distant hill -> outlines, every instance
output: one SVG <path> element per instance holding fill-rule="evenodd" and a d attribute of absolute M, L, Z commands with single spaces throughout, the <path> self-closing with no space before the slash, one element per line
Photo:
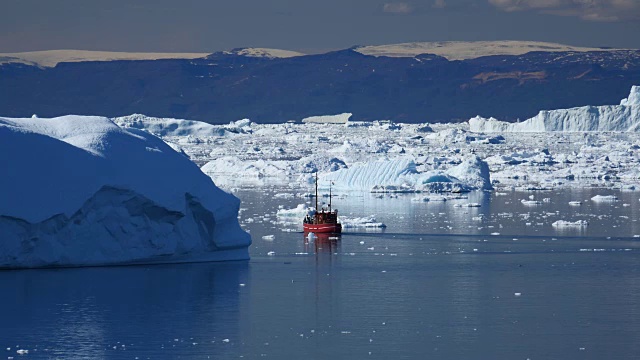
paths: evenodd
<path fill-rule="evenodd" d="M 111 117 L 139 113 L 155 116 L 199 120 L 211 123 L 223 123 L 244 118 L 260 123 L 300 120 L 308 116 L 353 113 L 352 120 L 377 120 L 386 119 L 403 122 L 441 122 L 464 121 L 477 115 L 492 116 L 508 120 L 524 119 L 534 116 L 541 109 L 571 108 L 576 106 L 614 104 L 627 95 L 630 86 L 640 84 L 640 50 L 576 48 L 555 44 L 514 42 L 450 43 L 416 43 L 354 48 L 313 55 L 270 49 L 236 49 L 203 56 L 192 54 L 187 58 L 147 60 L 119 60 L 112 56 L 96 57 L 76 62 L 58 62 L 51 68 L 32 60 L 6 62 L 7 54 L 0 54 L 0 115 L 15 117 L 37 115 L 47 117 L 68 114 L 91 114 Z M 424 50 L 439 54 L 420 54 Z"/>

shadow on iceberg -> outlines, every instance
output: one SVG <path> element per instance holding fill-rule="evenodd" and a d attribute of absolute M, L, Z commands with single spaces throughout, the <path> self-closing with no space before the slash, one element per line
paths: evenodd
<path fill-rule="evenodd" d="M 248 259 L 248 239 L 232 245 L 218 243 L 218 225 L 213 213 L 205 208 L 197 198 L 188 193 L 185 194 L 185 208 L 183 212 L 170 210 L 131 190 L 104 185 L 70 217 L 59 214 L 37 223 L 31 223 L 25 220 L 8 216 L 0 216 L 0 229 L 5 229 L 0 249 L 0 268 L 34 267 L 91 266 L 101 265 L 239 260 Z"/>
<path fill-rule="evenodd" d="M 242 230 L 237 220 L 240 199 L 221 190 L 195 164 L 155 136 L 136 129 L 122 129 L 105 117 L 68 115 L 56 118 L 0 118 L 0 162 L 6 170 L 0 179 L 0 267 L 15 268 L 106 265 L 139 263 L 213 261 L 248 259 L 249 234 Z"/>

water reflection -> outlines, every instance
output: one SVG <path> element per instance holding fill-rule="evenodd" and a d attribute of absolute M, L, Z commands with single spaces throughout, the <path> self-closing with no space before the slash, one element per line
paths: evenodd
<path fill-rule="evenodd" d="M 240 284 L 247 282 L 248 262 L 221 263 L 117 267 L 15 271 L 0 272 L 0 283 L 4 289 L 13 289 L 3 294 L 0 315 L 4 326 L 0 328 L 0 338 L 4 347 L 13 347 L 17 344 L 35 354 L 64 358 L 74 357 L 85 358 L 180 356 L 202 352 L 221 354 L 214 341 L 221 342 L 222 338 L 239 339 Z M 195 349 L 192 343 L 203 343 Z"/>
<path fill-rule="evenodd" d="M 322 253 L 326 253 L 330 254 L 337 253 L 339 250 L 340 242 L 342 234 L 334 234 L 320 233 L 316 234 L 310 238 L 308 233 L 304 233 L 304 246 L 305 252 L 312 253 L 312 252 L 317 254 Z"/>

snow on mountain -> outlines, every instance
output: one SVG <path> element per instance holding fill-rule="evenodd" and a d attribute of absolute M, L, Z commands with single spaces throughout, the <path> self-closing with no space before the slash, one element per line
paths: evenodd
<path fill-rule="evenodd" d="M 239 200 L 221 190 L 193 163 L 155 136 L 136 129 L 122 129 L 107 118 L 71 115 L 55 118 L 0 118 L 0 162 L 5 170 L 0 180 L 0 267 L 70 266 L 139 263 L 247 259 L 251 239 L 239 226 L 237 219 Z"/>
<path fill-rule="evenodd" d="M 210 53 L 150 53 L 128 52 L 95 51 L 83 50 L 49 50 L 45 51 L 38 51 L 14 53 L 0 53 L 0 64 L 7 63 L 20 63 L 45 67 L 54 67 L 59 63 L 101 61 L 136 60 L 182 59 L 194 59 L 206 57 Z M 277 49 L 261 48 L 241 48 L 222 52 L 228 54 L 241 55 L 251 57 L 284 58 L 306 55 L 305 54 L 293 51 Z"/>
<path fill-rule="evenodd" d="M 442 56 L 450 60 L 460 60 L 477 58 L 482 56 L 503 55 L 519 55 L 534 51 L 557 52 L 564 52 L 569 51 L 576 52 L 599 51 L 613 51 L 618 49 L 609 49 L 578 47 L 546 42 L 522 41 L 478 41 L 474 42 L 454 41 L 446 42 L 420 42 L 367 46 L 357 47 L 356 51 L 366 55 L 376 56 L 399 57 L 413 57 L 417 55 L 427 53 Z"/>
<path fill-rule="evenodd" d="M 287 50 L 266 48 L 242 48 L 229 51 L 225 52 L 229 54 L 245 55 L 243 56 L 254 57 L 279 58 L 287 58 L 291 57 L 304 56 L 305 54 L 299 52 Z"/>
<path fill-rule="evenodd" d="M 445 170 L 431 170 L 423 172 L 419 172 L 413 159 L 404 157 L 388 160 L 378 160 L 354 165 L 348 168 L 321 175 L 320 180 L 323 188 L 327 188 L 330 182 L 336 189 L 344 191 L 398 192 L 420 192 L 424 191 L 437 192 L 456 192 L 476 190 L 491 189 L 490 175 L 488 165 L 474 155 L 458 165 Z"/>
<path fill-rule="evenodd" d="M 540 111 L 538 115 L 520 123 L 511 123 L 500 121 L 494 118 L 487 119 L 478 116 L 469 120 L 470 130 L 474 132 L 496 132 L 500 133 L 517 132 L 534 132 L 557 131 L 571 132 L 598 131 L 640 131 L 640 87 L 633 85 L 629 97 L 621 101 L 620 105 L 588 106 L 566 109 Z"/>
<path fill-rule="evenodd" d="M 208 55 L 207 53 L 149 53 L 127 52 L 93 51 L 83 50 L 49 50 L 45 51 L 40 51 L 13 53 L 4 53 L 0 54 L 0 64 L 5 63 L 21 63 L 46 67 L 54 67 L 59 63 L 97 61 L 136 60 L 180 59 L 189 59 L 202 58 Z"/>

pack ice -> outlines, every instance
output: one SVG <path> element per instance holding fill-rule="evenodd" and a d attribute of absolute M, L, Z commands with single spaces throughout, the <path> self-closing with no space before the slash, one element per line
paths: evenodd
<path fill-rule="evenodd" d="M 237 219 L 239 199 L 221 190 L 184 155 L 175 151 L 160 139 L 146 132 L 134 128 L 122 129 L 107 118 L 86 116 L 65 116 L 56 118 L 0 118 L 0 161 L 2 172 L 0 179 L 0 267 L 10 268 L 99 265 L 137 263 L 209 261 L 247 259 L 251 237 L 240 228 Z"/>
<path fill-rule="evenodd" d="M 628 98 L 622 99 L 620 105 L 592 106 L 585 106 L 568 109 L 548 110 L 540 111 L 538 115 L 520 123 L 511 123 L 500 121 L 494 118 L 488 119 L 478 116 L 469 120 L 470 130 L 474 132 L 497 132 L 501 133 L 514 132 L 535 132 L 556 131 L 575 132 L 598 131 L 622 131 L 635 132 L 640 131 L 640 86 L 633 86 Z"/>

